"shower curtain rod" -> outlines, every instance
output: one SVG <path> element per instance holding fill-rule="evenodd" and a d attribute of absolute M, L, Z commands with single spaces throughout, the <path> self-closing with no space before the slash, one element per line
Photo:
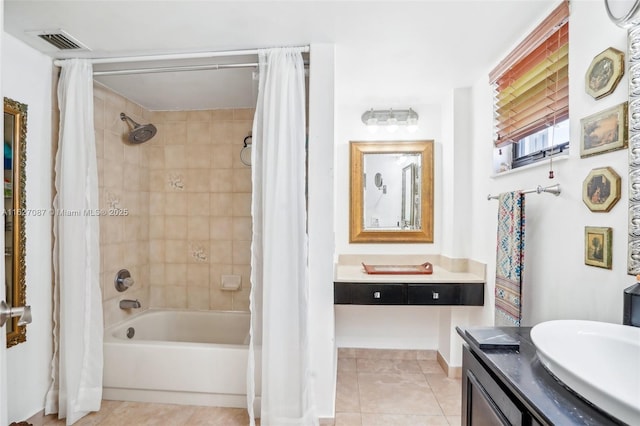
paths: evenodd
<path fill-rule="evenodd" d="M 543 187 L 539 185 L 535 189 L 531 189 L 520 191 L 524 194 L 530 193 L 534 193 L 534 192 L 539 194 L 544 192 L 553 194 L 557 196 L 561 193 L 560 186 L 559 184 L 555 184 L 547 187 Z M 489 195 L 487 196 L 487 200 L 495 199 L 499 199 L 499 196 L 495 195 Z"/>
<path fill-rule="evenodd" d="M 248 50 L 212 51 L 208 52 L 201 52 L 153 55 L 101 58 L 90 59 L 92 64 L 106 64 L 117 63 L 140 62 L 162 60 L 198 59 L 231 56 L 252 55 L 257 54 L 262 49 L 250 49 Z M 300 48 L 303 53 L 309 52 L 310 48 L 307 44 L 307 46 L 301 46 Z M 60 60 L 55 60 L 54 65 L 58 66 L 62 65 L 64 59 Z"/>
<path fill-rule="evenodd" d="M 94 71 L 92 75 L 97 76 L 127 75 L 172 72 L 194 71 L 207 70 L 234 69 L 243 68 L 256 68 L 260 65 L 256 61 L 256 63 L 223 64 L 194 65 L 190 66 L 160 67 L 116 70 Z M 305 61 L 305 71 L 309 64 Z"/>
<path fill-rule="evenodd" d="M 215 70 L 235 68 L 254 68 L 258 67 L 258 63 L 242 63 L 240 64 L 219 64 L 201 65 L 187 66 L 165 67 L 144 68 L 134 69 L 113 70 L 99 71 L 94 71 L 92 75 L 97 76 L 124 75 L 174 72 L 208 70 Z"/>

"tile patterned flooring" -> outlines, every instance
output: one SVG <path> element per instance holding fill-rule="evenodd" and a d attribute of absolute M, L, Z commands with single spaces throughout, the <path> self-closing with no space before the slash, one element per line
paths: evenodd
<path fill-rule="evenodd" d="M 364 350 L 360 349 L 338 349 L 338 367 L 335 426 L 409 426 L 460 425 L 461 401 L 461 380 L 447 377 L 437 361 L 435 351 Z"/>
<path fill-rule="evenodd" d="M 342 349 L 338 350 L 338 368 L 335 421 L 320 421 L 323 426 L 412 426 L 461 425 L 461 380 L 447 377 L 437 362 L 434 351 L 377 350 L 365 349 Z M 250 423 L 245 409 L 175 405 L 116 401 L 103 401 L 101 410 L 83 418 L 75 425 L 82 426 L 159 425 L 176 426 L 189 425 L 244 426 Z M 64 425 L 64 421 L 59 420 L 54 416 L 37 415 L 27 420 L 35 426 Z"/>

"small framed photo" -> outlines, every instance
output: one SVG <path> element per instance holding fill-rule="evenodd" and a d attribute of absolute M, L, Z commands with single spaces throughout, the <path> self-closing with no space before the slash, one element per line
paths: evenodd
<path fill-rule="evenodd" d="M 610 47 L 594 57 L 585 75 L 585 91 L 595 99 L 599 99 L 613 93 L 624 73 L 624 53 L 616 49 Z"/>
<path fill-rule="evenodd" d="M 585 226 L 585 264 L 587 265 L 609 269 L 612 269 L 612 256 L 611 252 L 612 242 L 612 228 L 608 227 L 595 227 Z"/>
<path fill-rule="evenodd" d="M 628 103 L 625 102 L 616 106 L 592 115 L 581 119 L 581 133 L 580 154 L 582 158 L 607 152 L 626 148 L 628 143 L 627 130 L 627 111 Z"/>
<path fill-rule="evenodd" d="M 593 212 L 609 212 L 621 197 L 621 180 L 619 175 L 610 167 L 594 168 L 589 173 L 583 182 L 582 195 L 583 201 L 588 208 Z"/>

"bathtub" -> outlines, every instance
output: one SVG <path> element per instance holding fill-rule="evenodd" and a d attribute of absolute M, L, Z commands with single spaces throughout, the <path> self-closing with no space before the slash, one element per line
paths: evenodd
<path fill-rule="evenodd" d="M 241 312 L 163 310 L 150 309 L 128 320 L 105 330 L 104 353 L 103 399 L 115 400 L 246 408 L 246 372 L 247 366 L 250 314 Z M 133 331 L 133 337 L 126 336 Z"/>

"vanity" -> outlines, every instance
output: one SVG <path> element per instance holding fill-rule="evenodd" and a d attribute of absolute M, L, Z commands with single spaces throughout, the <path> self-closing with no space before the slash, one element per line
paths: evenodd
<path fill-rule="evenodd" d="M 334 286 L 334 304 L 373 305 L 423 305 L 446 306 L 484 306 L 484 275 L 479 271 L 471 272 L 462 267 L 455 267 L 448 269 L 439 263 L 439 256 L 430 256 L 433 269 L 432 274 L 367 274 L 358 260 L 362 259 L 373 264 L 409 264 L 407 259 L 414 257 L 384 256 L 340 256 L 341 261 L 336 267 Z M 419 257 L 414 260 L 424 262 L 425 257 Z"/>
<path fill-rule="evenodd" d="M 453 259 L 440 255 L 372 255 L 340 254 L 335 266 L 333 287 L 334 291 L 334 307 L 336 327 L 336 343 L 338 347 L 350 347 L 392 349 L 415 349 L 436 351 L 436 359 L 449 377 L 461 377 L 461 343 L 455 331 L 455 325 L 464 326 L 481 323 L 485 300 L 485 264 L 465 259 Z M 420 265 L 429 261 L 433 266 L 432 274 L 409 275 L 377 274 L 367 274 L 362 266 L 363 262 L 368 265 Z"/>
<path fill-rule="evenodd" d="M 480 424 L 511 425 L 621 425 L 626 424 L 601 411 L 565 387 L 546 370 L 536 355 L 536 348 L 531 340 L 530 327 L 507 327 L 498 329 L 508 336 L 520 342 L 519 349 L 480 349 L 479 345 L 467 335 L 466 329 L 457 327 L 457 331 L 464 341 L 463 350 L 462 395 L 462 425 Z"/>

